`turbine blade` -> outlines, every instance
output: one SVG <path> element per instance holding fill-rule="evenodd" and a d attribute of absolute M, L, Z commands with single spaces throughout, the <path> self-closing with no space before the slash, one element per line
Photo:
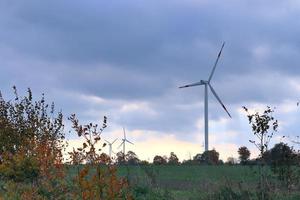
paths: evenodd
<path fill-rule="evenodd" d="M 117 147 L 119 148 L 123 145 L 124 141 Z"/>
<path fill-rule="evenodd" d="M 299 142 L 292 140 L 290 141 L 296 144 L 300 144 L 300 142 Z"/>
<path fill-rule="evenodd" d="M 209 77 L 208 82 L 210 82 L 210 79 L 211 81 L 213 75 L 218 62 L 222 52 L 223 48 L 225 44 L 225 43 L 224 41 L 218 55 L 213 67 L 212 71 Z"/>
<path fill-rule="evenodd" d="M 135 144 L 126 139 L 127 142 L 133 145 Z"/>
<path fill-rule="evenodd" d="M 126 137 L 125 128 L 123 127 L 124 140 L 125 138 L 126 140 Z"/>
<path fill-rule="evenodd" d="M 226 111 L 230 118 L 232 118 L 230 114 L 223 103 L 222 102 L 220 98 L 219 98 L 217 94 L 213 88 L 210 84 L 208 84 L 212 92 L 216 98 L 222 106 L 225 111 Z"/>
<path fill-rule="evenodd" d="M 109 141 L 105 140 L 110 146 L 111 143 Z"/>
<path fill-rule="evenodd" d="M 110 144 L 112 144 L 118 139 L 116 139 Z"/>
<path fill-rule="evenodd" d="M 203 85 L 205 84 L 201 81 L 199 82 L 198 82 L 186 85 L 179 87 L 180 88 L 193 87 L 194 86 Z"/>

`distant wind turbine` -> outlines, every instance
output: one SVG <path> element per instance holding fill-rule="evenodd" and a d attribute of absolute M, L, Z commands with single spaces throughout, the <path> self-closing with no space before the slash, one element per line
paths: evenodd
<path fill-rule="evenodd" d="M 224 46 L 225 44 L 225 42 L 224 42 L 220 50 L 210 75 L 207 81 L 203 80 L 201 80 L 198 82 L 187 85 L 185 85 L 178 88 L 183 88 L 196 86 L 203 85 L 205 86 L 204 91 L 204 106 L 205 110 L 204 114 L 205 122 L 205 151 L 208 151 L 209 148 L 208 143 L 208 87 L 209 87 L 211 91 L 223 108 L 227 113 L 230 118 L 231 118 L 231 116 L 230 114 L 223 103 L 222 103 L 221 99 L 220 99 L 210 83 L 215 70 L 220 57 Z"/>
<path fill-rule="evenodd" d="M 123 154 L 125 157 L 125 146 L 126 142 L 131 143 L 129 144 L 135 145 L 133 143 L 128 140 L 127 141 L 125 129 L 123 126 L 123 132 L 124 136 L 122 140 L 122 143 L 120 144 L 118 148 L 120 148 L 123 144 Z"/>
<path fill-rule="evenodd" d="M 116 139 L 112 142 L 108 142 L 110 141 L 104 140 L 108 143 L 109 147 L 109 157 L 111 157 L 111 155 L 113 151 L 112 152 L 112 147 L 113 143 L 118 139 Z"/>

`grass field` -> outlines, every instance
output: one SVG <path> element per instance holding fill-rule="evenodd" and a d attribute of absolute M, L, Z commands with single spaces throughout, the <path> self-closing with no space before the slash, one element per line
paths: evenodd
<path fill-rule="evenodd" d="M 258 167 L 240 166 L 239 165 L 233 166 L 222 165 L 222 166 L 172 166 L 164 165 L 166 166 L 141 166 L 119 167 L 119 172 L 121 176 L 128 176 L 131 180 L 131 182 L 139 184 L 145 184 L 145 182 L 152 182 L 148 179 L 154 179 L 155 186 L 161 189 L 169 191 L 175 199 L 206 199 L 210 194 L 217 193 L 223 188 L 227 186 L 237 191 L 243 190 L 244 191 L 254 192 L 258 185 L 259 176 L 258 171 Z M 290 195 L 286 194 L 282 191 L 278 191 L 278 194 L 273 194 L 273 199 L 300 199 L 300 193 L 294 192 Z M 281 184 L 270 174 L 269 180 L 276 184 L 279 189 Z"/>
<path fill-rule="evenodd" d="M 238 193 L 241 193 L 246 191 L 253 194 L 251 199 L 256 199 L 255 197 L 257 189 L 259 177 L 257 167 L 241 166 L 237 165 L 233 166 L 224 165 L 220 166 L 199 166 L 195 165 L 185 166 L 172 166 L 168 165 L 158 166 L 153 165 L 149 166 L 122 166 L 118 167 L 118 172 L 119 176 L 127 176 L 131 185 L 137 187 L 142 191 L 149 187 L 154 188 L 162 193 L 167 193 L 165 200 L 166 199 L 186 200 L 201 199 L 213 199 L 217 197 L 211 197 L 211 196 L 222 191 L 226 193 L 230 193 L 230 191 L 226 191 L 226 186 L 227 186 Z M 273 184 L 276 184 L 276 189 L 272 194 L 272 199 L 285 200 L 293 200 L 300 199 L 300 192 L 294 191 L 290 193 L 284 190 L 277 190 L 281 187 L 279 182 L 274 177 L 270 176 L 269 179 Z M 71 174 L 75 173 L 73 168 L 70 172 Z M 141 194 L 139 199 L 143 199 L 143 195 Z M 220 198 L 218 199 L 231 199 L 229 198 Z M 149 199 L 149 197 L 145 197 L 145 199 Z"/>
<path fill-rule="evenodd" d="M 258 175 L 253 168 L 241 166 L 169 166 L 142 166 L 119 167 L 120 175 L 130 177 L 132 182 L 139 182 L 143 184 L 145 181 L 152 182 L 150 181 L 152 174 L 149 178 L 149 172 L 153 174 L 155 183 L 158 188 L 169 191 L 175 199 L 197 199 L 204 198 L 210 194 L 218 191 L 222 186 L 230 184 L 232 187 L 236 187 L 240 184 L 242 184 L 246 187 L 255 187 L 258 179 Z"/>

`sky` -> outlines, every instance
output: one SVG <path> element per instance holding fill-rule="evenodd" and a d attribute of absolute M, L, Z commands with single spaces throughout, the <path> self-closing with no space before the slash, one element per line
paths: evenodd
<path fill-rule="evenodd" d="M 273 144 L 280 141 L 289 142 L 299 134 L 300 108 L 296 104 L 300 99 L 300 2 L 291 0 L 282 1 L 234 0 L 223 1 L 209 0 L 155 0 L 151 1 L 139 0 L 107 1 L 91 0 L 87 1 L 77 0 L 22 0 L 18 1 L 0 0 L 0 90 L 7 101 L 13 95 L 12 86 L 16 85 L 20 94 L 25 95 L 28 87 L 32 89 L 34 96 L 40 97 L 43 92 L 48 102 L 55 102 L 56 108 L 64 113 L 66 126 L 66 133 L 70 146 L 80 145 L 80 141 L 70 127 L 67 117 L 74 112 L 82 123 L 91 122 L 101 124 L 104 115 L 108 117 L 108 127 L 102 134 L 103 139 L 112 140 L 119 138 L 113 148 L 115 152 L 120 151 L 117 147 L 121 143 L 122 127 L 125 127 L 128 139 L 135 145 L 127 145 L 125 149 L 134 151 L 142 159 L 152 161 L 154 155 L 168 155 L 174 151 L 181 161 L 203 151 L 204 135 L 203 107 L 204 95 L 204 87 L 177 89 L 182 85 L 208 79 L 212 67 L 222 43 L 226 43 L 211 83 L 232 116 L 231 120 L 209 91 L 209 149 L 215 148 L 224 161 L 230 156 L 237 157 L 237 151 L 240 146 L 247 146 L 251 151 L 253 156 L 257 155 L 256 148 L 248 141 L 254 138 L 242 105 L 259 112 L 268 106 L 275 108 L 274 117 L 279 120 L 279 130 L 272 140 Z M 280 139 L 284 135 L 290 139 Z"/>

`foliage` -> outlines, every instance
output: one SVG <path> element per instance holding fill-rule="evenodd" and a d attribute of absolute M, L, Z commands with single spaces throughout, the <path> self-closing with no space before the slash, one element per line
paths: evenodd
<path fill-rule="evenodd" d="M 126 164 L 125 156 L 123 152 L 119 151 L 121 152 L 119 152 L 116 154 L 117 158 L 116 157 L 116 162 L 118 165 L 122 165 Z"/>
<path fill-rule="evenodd" d="M 74 114 L 68 119 L 72 122 L 72 127 L 76 132 L 79 137 L 84 138 L 84 142 L 82 143 L 82 147 L 77 149 L 70 153 L 70 159 L 74 158 L 74 155 L 78 155 L 82 158 L 79 162 L 84 162 L 86 163 L 83 168 L 79 169 L 77 174 L 74 178 L 75 185 L 79 188 L 74 187 L 73 191 L 79 191 L 73 193 L 73 198 L 88 199 L 110 200 L 119 199 L 131 199 L 131 195 L 129 193 L 127 180 L 123 178 L 118 178 L 116 173 L 117 169 L 111 162 L 110 158 L 104 154 L 100 154 L 101 148 L 105 146 L 105 143 L 99 147 L 99 143 L 101 139 L 101 135 L 103 131 L 107 126 L 107 120 L 105 116 L 101 127 L 99 129 L 97 124 L 80 125 L 78 120 Z M 70 164 L 78 164 L 78 159 L 76 158 L 75 160 L 71 160 Z"/>
<path fill-rule="evenodd" d="M 174 152 L 171 152 L 168 160 L 168 164 L 175 165 L 181 164 L 179 162 L 179 160 L 177 156 Z"/>
<path fill-rule="evenodd" d="M 162 156 L 156 155 L 153 159 L 153 164 L 158 165 L 163 165 L 167 163 L 167 159 L 166 158 Z"/>
<path fill-rule="evenodd" d="M 218 192 L 214 193 L 211 198 L 214 200 L 249 200 L 254 199 L 253 194 L 246 190 L 241 189 L 235 190 L 229 185 L 225 185 L 225 186 L 220 188 Z"/>
<path fill-rule="evenodd" d="M 193 165 L 197 164 L 196 161 L 190 159 L 188 160 L 183 160 L 181 164 L 184 165 Z"/>
<path fill-rule="evenodd" d="M 257 147 L 260 152 L 260 154 L 261 158 L 265 151 L 267 151 L 268 145 L 270 141 L 273 136 L 274 132 L 276 132 L 278 128 L 278 122 L 272 115 L 274 111 L 274 110 L 269 107 L 261 114 L 259 112 L 255 112 L 254 114 L 249 113 L 247 108 L 243 107 L 244 109 L 247 113 L 248 120 L 250 125 L 251 125 L 253 133 L 258 139 L 258 141 L 250 140 L 249 141 L 255 145 Z"/>
<path fill-rule="evenodd" d="M 96 125 L 91 124 L 84 126 L 79 125 L 77 120 L 73 114 L 70 118 L 74 128 L 79 136 L 85 139 L 81 147 L 69 153 L 71 160 L 71 164 L 78 167 L 77 173 L 73 183 L 71 185 L 66 175 L 66 165 L 64 164 L 63 155 L 66 145 L 64 141 L 63 118 L 61 111 L 55 118 L 54 113 L 54 104 L 50 106 L 44 102 L 44 94 L 39 101 L 33 101 L 31 90 L 28 88 L 28 95 L 22 98 L 18 96 L 16 88 L 14 86 L 15 100 L 7 102 L 0 96 L 0 156 L 1 160 L 0 165 L 0 199 L 89 199 L 123 199 L 121 198 L 132 199 L 128 192 L 128 185 L 125 179 L 117 177 L 116 172 L 116 168 L 112 165 L 109 157 L 98 150 L 97 145 L 101 139 L 100 135 L 106 126 L 106 117 L 102 127 L 99 132 Z"/>
<path fill-rule="evenodd" d="M 137 155 L 132 151 L 128 151 L 126 155 L 125 156 L 126 163 L 129 165 L 136 165 L 140 163 L 140 161 Z"/>
<path fill-rule="evenodd" d="M 142 165 L 149 165 L 150 163 L 146 160 L 142 160 L 142 162 L 141 160 L 139 164 Z"/>
<path fill-rule="evenodd" d="M 0 181 L 4 182 L 0 196 L 4 193 L 3 197 L 7 199 L 12 199 L 22 197 L 22 199 L 30 199 L 30 197 L 41 198 L 47 198 L 49 197 L 58 198 L 64 193 L 66 186 L 63 179 L 64 173 L 62 151 L 65 148 L 62 118 L 63 119 L 61 112 L 54 118 L 54 104 L 49 105 L 45 103 L 44 94 L 39 101 L 34 101 L 32 97 L 32 92 L 28 88 L 28 95 L 20 98 L 15 87 L 13 87 L 15 97 L 14 101 L 10 101 L 6 102 L 0 94 L 0 152 L 1 156 L 0 173 Z"/>
<path fill-rule="evenodd" d="M 262 114 L 258 112 L 253 113 L 251 114 L 246 107 L 243 107 L 247 114 L 248 119 L 250 126 L 251 124 L 253 134 L 257 137 L 258 141 L 253 140 L 249 140 L 249 142 L 253 144 L 257 147 L 260 152 L 260 185 L 259 183 L 260 191 L 260 199 L 262 200 L 266 199 L 268 195 L 267 192 L 267 183 L 265 171 L 264 167 L 265 163 L 265 159 L 264 155 L 268 148 L 269 143 L 271 139 L 273 136 L 274 132 L 276 132 L 278 128 L 278 122 L 272 115 L 274 111 L 273 109 L 272 109 L 268 106 L 263 112 Z"/>
<path fill-rule="evenodd" d="M 26 156 L 24 152 L 20 152 L 20 153 L 14 155 L 10 153 L 6 152 L 2 154 L 3 161 L 0 166 L 1 178 L 3 181 L 7 181 L 11 180 L 15 182 L 29 182 L 29 183 L 37 181 L 37 180 L 39 176 L 39 168 L 37 160 L 34 156 Z"/>
<path fill-rule="evenodd" d="M 279 180 L 283 181 L 289 190 L 290 188 L 294 182 L 298 179 L 295 167 L 293 166 L 296 164 L 297 154 L 288 145 L 281 142 L 282 143 L 275 144 L 275 146 L 269 151 L 271 168 L 274 173 L 278 176 Z"/>
<path fill-rule="evenodd" d="M 244 165 L 248 163 L 247 162 L 249 161 L 250 154 L 251 154 L 247 147 L 245 146 L 243 146 L 239 148 L 238 151 L 240 162 L 240 163 Z"/>
<path fill-rule="evenodd" d="M 206 151 L 202 154 L 200 159 L 201 163 L 203 163 L 211 165 L 217 165 L 219 160 L 219 153 L 214 149 L 212 150 L 210 150 Z"/>
<path fill-rule="evenodd" d="M 32 142 L 33 139 L 36 143 L 41 143 L 49 141 L 53 142 L 52 146 L 53 145 L 61 145 L 61 140 L 64 139 L 63 125 L 62 121 L 63 117 L 61 112 L 58 113 L 57 117 L 54 117 L 54 105 L 52 102 L 51 106 L 45 103 L 44 94 L 41 99 L 35 102 L 32 97 L 32 93 L 29 88 L 27 92 L 27 96 L 23 97 L 19 97 L 16 87 L 13 87 L 15 97 L 14 101 L 5 101 L 0 92 L 0 153 L 7 152 L 14 154 L 20 149 L 25 148 L 28 152 L 28 154 L 35 150 L 28 147 L 34 148 L 35 146 Z"/>

